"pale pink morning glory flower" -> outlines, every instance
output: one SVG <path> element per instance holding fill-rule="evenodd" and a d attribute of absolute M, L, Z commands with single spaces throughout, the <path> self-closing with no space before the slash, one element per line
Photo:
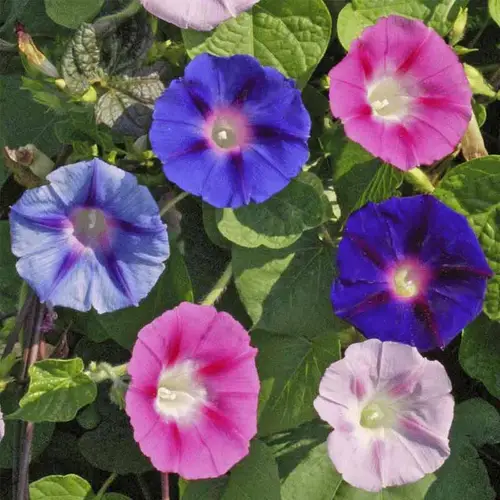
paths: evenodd
<path fill-rule="evenodd" d="M 154 467 L 163 472 L 174 472 L 187 479 L 196 479 L 216 477 L 224 474 L 248 453 L 250 439 L 256 434 L 258 394 L 260 386 L 255 363 L 256 349 L 249 345 L 250 337 L 240 323 L 227 313 L 217 311 L 212 307 L 183 303 L 176 308 L 165 313 L 140 331 L 128 368 L 132 380 L 126 395 L 126 410 L 134 430 L 134 437 L 144 454 L 149 457 Z"/>
<path fill-rule="evenodd" d="M 163 20 L 171 23 L 181 28 L 189 28 L 201 31 L 207 31 L 212 29 L 224 21 L 236 16 L 249 9 L 260 0 L 140 0 L 144 8 L 154 15 Z"/>
<path fill-rule="evenodd" d="M 353 42 L 346 57 L 330 71 L 330 103 L 332 114 L 343 122 L 347 136 L 361 145 L 372 154 L 404 171 L 422 164 L 429 165 L 452 152 L 465 133 L 472 114 L 471 105 L 472 94 L 463 68 L 457 56 L 438 34 L 422 22 L 397 16 L 391 16 L 379 19 L 374 26 L 366 28 L 358 39 Z"/>
<path fill-rule="evenodd" d="M 313 403 L 321 418 L 335 428 L 328 438 L 328 451 L 333 464 L 345 481 L 354 486 L 369 491 L 379 491 L 384 488 L 414 482 L 439 468 L 450 454 L 448 437 L 453 417 L 454 401 L 451 393 L 451 383 L 443 366 L 438 361 L 430 361 L 421 356 L 416 348 L 403 344 L 372 339 L 348 347 L 343 359 L 332 364 L 327 370 L 320 383 L 319 395 Z"/>

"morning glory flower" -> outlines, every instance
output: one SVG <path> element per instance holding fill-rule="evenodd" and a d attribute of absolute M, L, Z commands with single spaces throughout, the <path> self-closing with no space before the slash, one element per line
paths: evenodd
<path fill-rule="evenodd" d="M 321 418 L 334 428 L 328 439 L 328 453 L 335 467 L 345 481 L 355 487 L 374 492 L 389 487 L 415 482 L 438 469 L 450 454 L 448 437 L 453 418 L 454 404 L 451 382 L 443 366 L 438 362 L 424 359 L 415 348 L 403 344 L 373 339 L 348 346 L 343 359 L 334 363 L 326 370 L 319 387 L 319 395 L 314 402 L 314 406 Z"/>
<path fill-rule="evenodd" d="M 140 331 L 128 368 L 132 380 L 126 395 L 126 410 L 134 430 L 134 437 L 143 453 L 148 456 L 156 469 L 167 473 L 174 472 L 187 479 L 196 479 L 216 477 L 224 474 L 248 453 L 250 439 L 256 434 L 259 381 L 255 363 L 256 349 L 250 346 L 250 337 L 241 324 L 226 313 L 218 313 L 214 307 L 183 303 L 176 308 L 166 312 Z"/>
<path fill-rule="evenodd" d="M 347 136 L 361 145 L 372 154 L 404 171 L 421 164 L 431 164 L 452 152 L 465 133 L 472 114 L 471 103 L 472 94 L 462 65 L 451 47 L 435 32 L 420 21 L 395 16 L 378 19 L 376 24 L 365 29 L 359 38 L 353 42 L 346 57 L 330 71 L 330 104 L 333 115 L 342 120 Z"/>
<path fill-rule="evenodd" d="M 347 221 L 337 256 L 338 275 L 332 287 L 332 300 L 336 314 L 351 323 L 367 337 L 401 342 L 414 346 L 423 351 L 438 347 L 443 348 L 470 322 L 481 312 L 488 278 L 493 275 L 480 245 L 465 217 L 453 211 L 437 199 L 427 194 L 403 198 L 392 198 L 379 204 L 369 203 L 352 214 Z"/>
<path fill-rule="evenodd" d="M 310 118 L 302 102 L 301 94 L 292 80 L 286 78 L 274 68 L 264 67 L 252 56 L 238 55 L 226 58 L 203 54 L 196 57 L 186 68 L 184 78 L 174 80 L 155 105 L 150 138 L 153 150 L 162 162 L 166 177 L 184 190 L 202 197 L 204 201 L 216 207 L 237 207 L 254 202 L 263 202 L 282 189 L 298 174 L 308 158 L 308 140 L 311 124 Z"/>
<path fill-rule="evenodd" d="M 41 301 L 86 312 L 93 306 L 99 314 L 138 304 L 150 291 L 162 273 L 169 251 L 167 231 L 161 220 L 156 202 L 146 187 L 138 185 L 135 176 L 97 159 L 59 168 L 47 176 L 48 185 L 26 191 L 10 212 L 12 251 L 19 259 L 16 266 L 19 274 L 37 293 Z"/>
<path fill-rule="evenodd" d="M 212 29 L 224 21 L 236 16 L 249 9 L 260 0 L 140 0 L 145 9 L 162 20 L 169 22 L 181 28 L 190 28 L 201 31 L 207 31 Z"/>

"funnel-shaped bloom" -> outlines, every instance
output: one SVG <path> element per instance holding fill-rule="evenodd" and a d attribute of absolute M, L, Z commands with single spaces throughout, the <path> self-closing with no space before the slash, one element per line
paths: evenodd
<path fill-rule="evenodd" d="M 130 418 L 135 438 L 144 454 L 149 457 L 156 468 L 163 472 L 175 472 L 187 479 L 214 478 L 225 473 L 248 453 L 250 439 L 256 434 L 259 381 L 255 363 L 256 350 L 250 346 L 248 334 L 238 322 L 226 313 L 219 313 L 212 307 L 183 303 L 173 310 L 168 311 L 140 331 L 128 368 L 132 380 L 126 395 L 126 411 Z"/>
<path fill-rule="evenodd" d="M 370 491 L 379 491 L 384 488 L 414 482 L 439 468 L 450 454 L 448 437 L 453 417 L 454 402 L 451 393 L 451 383 L 443 366 L 438 361 L 430 361 L 422 357 L 415 348 L 402 344 L 373 339 L 349 346 L 343 359 L 332 364 L 323 376 L 314 405 L 320 417 L 334 428 L 328 439 L 328 451 L 333 464 L 344 480 L 355 487 Z"/>
<path fill-rule="evenodd" d="M 360 144 L 371 153 L 403 170 L 408 170 L 420 164 L 430 164 L 452 152 L 466 131 L 471 115 L 471 91 L 463 68 L 454 52 L 437 33 L 420 21 L 394 16 L 379 19 L 375 25 L 365 29 L 360 37 L 353 42 L 346 57 L 330 71 L 330 104 L 333 115 L 342 120 L 347 136 Z"/>
<path fill-rule="evenodd" d="M 11 210 L 10 217 L 13 253 L 20 258 L 16 266 L 20 275 L 37 293 L 41 301 L 86 312 L 93 306 L 99 314 L 138 304 L 150 291 L 162 273 L 169 251 L 167 231 L 160 218 L 158 206 L 146 187 L 138 185 L 135 176 L 97 159 L 56 169 L 46 177 L 49 185 L 27 190 Z"/>
<path fill-rule="evenodd" d="M 186 68 L 184 78 L 173 81 L 170 86 L 156 102 L 150 137 L 153 149 L 163 163 L 165 176 L 184 190 L 202 197 L 205 202 L 217 207 L 238 207 L 251 202 L 262 202 L 284 188 L 301 170 L 309 155 L 307 143 L 311 125 L 309 116 L 302 102 L 301 94 L 294 84 L 275 69 L 263 66 L 252 56 L 240 55 L 225 58 L 202 54 L 194 59 Z"/>
<path fill-rule="evenodd" d="M 190 28 L 201 31 L 207 31 L 212 29 L 224 21 L 238 15 L 242 12 L 249 9 L 260 0 L 140 0 L 146 10 L 163 20 L 171 23 L 181 28 Z"/>
<path fill-rule="evenodd" d="M 445 347 L 461 330 L 479 314 L 482 308 L 487 282 L 492 273 L 477 239 L 466 219 L 432 196 L 421 195 L 407 198 L 393 198 L 379 204 L 369 203 L 351 215 L 348 219 L 338 253 L 337 262 L 339 272 L 332 289 L 332 300 L 336 314 L 350 322 L 367 337 L 397 341 L 415 346 L 421 350 Z"/>

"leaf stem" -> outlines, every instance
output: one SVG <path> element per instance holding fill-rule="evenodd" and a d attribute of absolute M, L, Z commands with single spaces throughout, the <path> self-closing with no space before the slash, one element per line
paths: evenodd
<path fill-rule="evenodd" d="M 223 273 L 212 289 L 200 303 L 200 305 L 214 305 L 220 298 L 226 289 L 230 282 L 233 274 L 232 262 L 230 261 Z"/>
<path fill-rule="evenodd" d="M 177 196 L 165 203 L 165 204 L 160 210 L 160 216 L 162 217 L 169 211 L 178 203 L 189 195 L 189 193 L 185 192 L 181 192 L 181 193 L 177 195 Z"/>
<path fill-rule="evenodd" d="M 96 496 L 96 500 L 100 500 L 107 491 L 110 486 L 115 480 L 118 476 L 117 472 L 113 472 L 103 484 L 99 490 Z"/>
<path fill-rule="evenodd" d="M 432 193 L 435 188 L 431 182 L 429 178 L 421 169 L 417 167 L 405 172 L 405 179 L 409 182 L 414 186 L 417 191 L 424 193 Z"/>

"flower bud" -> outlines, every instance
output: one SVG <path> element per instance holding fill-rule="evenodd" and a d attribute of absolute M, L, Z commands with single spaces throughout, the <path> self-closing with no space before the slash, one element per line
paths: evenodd
<path fill-rule="evenodd" d="M 463 38 L 468 17 L 468 9 L 460 8 L 458 15 L 454 23 L 449 35 L 449 43 L 453 46 L 459 42 Z"/>
<path fill-rule="evenodd" d="M 16 31 L 18 42 L 18 47 L 21 53 L 25 55 L 30 65 L 34 67 L 47 76 L 54 78 L 58 78 L 59 74 L 57 69 L 35 45 L 31 36 L 24 31 L 24 27 L 22 24 L 18 23 L 16 27 Z"/>

